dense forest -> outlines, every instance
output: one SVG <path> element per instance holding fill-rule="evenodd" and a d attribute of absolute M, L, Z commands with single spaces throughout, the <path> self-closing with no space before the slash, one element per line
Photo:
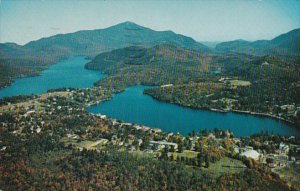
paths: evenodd
<path fill-rule="evenodd" d="M 292 190 L 280 180 L 278 176 L 272 173 L 268 173 L 254 169 L 248 169 L 237 174 L 225 174 L 216 178 L 199 168 L 186 165 L 180 161 L 175 162 L 169 159 L 155 159 L 145 156 L 136 156 L 126 152 L 118 152 L 112 147 L 99 152 L 91 150 L 85 150 L 81 151 L 63 146 L 55 134 L 51 136 L 44 134 L 37 136 L 33 135 L 29 137 L 25 141 L 7 132 L 2 130 L 1 135 L 2 145 L 11 145 L 5 153 L 0 155 L 1 160 L 0 171 L 2 175 L 0 178 L 0 187 L 4 190 L 93 190 L 97 189 L 104 190 L 271 190 Z"/>

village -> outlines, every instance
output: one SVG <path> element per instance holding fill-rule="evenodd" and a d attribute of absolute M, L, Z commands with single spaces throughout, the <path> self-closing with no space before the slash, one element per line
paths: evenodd
<path fill-rule="evenodd" d="M 58 137 L 61 143 L 66 147 L 73 147 L 81 150 L 93 150 L 102 151 L 109 147 L 121 151 L 127 151 L 134 154 L 141 155 L 148 155 L 154 158 L 182 162 L 187 165 L 204 168 L 216 165 L 221 161 L 219 168 L 232 168 L 233 170 L 247 168 L 254 168 L 261 165 L 264 168 L 268 168 L 277 173 L 278 169 L 287 168 L 292 165 L 300 165 L 300 146 L 299 139 L 292 136 L 288 137 L 264 134 L 260 134 L 247 137 L 235 137 L 232 132 L 217 129 L 210 131 L 204 129 L 199 132 L 192 131 L 187 135 L 182 135 L 178 133 L 170 132 L 164 132 L 158 128 L 153 128 L 141 125 L 128 123 L 115 119 L 110 118 L 105 115 L 88 113 L 85 108 L 92 104 L 96 104 L 111 98 L 112 92 L 105 89 L 98 88 L 88 89 L 68 89 L 56 91 L 52 91 L 25 102 L 9 103 L 3 104 L 0 108 L 0 127 L 7 130 L 13 134 L 21 137 L 25 139 L 30 136 L 38 136 L 42 134 L 47 134 L 51 137 Z M 6 149 L 9 145 L 3 145 L 0 141 L 0 152 L 4 153 Z"/>

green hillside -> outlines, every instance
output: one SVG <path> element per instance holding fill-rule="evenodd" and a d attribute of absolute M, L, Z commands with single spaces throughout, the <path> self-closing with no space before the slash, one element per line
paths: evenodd
<path fill-rule="evenodd" d="M 277 37 L 271 40 L 260 40 L 252 42 L 242 40 L 238 40 L 220 43 L 216 45 L 216 50 L 222 52 L 233 52 L 249 54 L 260 55 L 280 55 L 299 56 L 300 54 L 300 29 L 296 29 L 284 34 L 280 35 Z"/>

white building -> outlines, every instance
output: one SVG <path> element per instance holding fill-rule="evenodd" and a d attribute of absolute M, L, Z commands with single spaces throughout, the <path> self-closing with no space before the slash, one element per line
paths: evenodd
<path fill-rule="evenodd" d="M 245 157 L 254 159 L 255 160 L 259 160 L 260 154 L 255 150 L 247 150 L 239 155 L 244 156 L 245 156 Z"/>
<path fill-rule="evenodd" d="M 281 154 L 288 154 L 289 150 L 289 146 L 283 143 L 280 143 L 279 148 Z"/>

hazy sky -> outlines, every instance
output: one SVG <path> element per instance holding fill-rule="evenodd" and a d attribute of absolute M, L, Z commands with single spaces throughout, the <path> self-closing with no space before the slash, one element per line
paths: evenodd
<path fill-rule="evenodd" d="M 156 0 L 148 1 L 114 1 L 110 0 L 100 1 L 92 0 L 88 1 L 28 0 L 0 0 L 0 42 L 15 42 L 20 44 L 24 44 L 30 41 L 60 33 L 65 33 L 74 32 L 79 30 L 105 28 L 126 21 L 131 21 L 144 26 L 157 30 L 171 30 L 177 33 L 189 36 L 198 41 L 224 41 L 238 39 L 254 40 L 261 39 L 270 39 L 278 35 L 300 27 L 300 0 L 217 0 L 195 1 L 160 1 Z"/>

